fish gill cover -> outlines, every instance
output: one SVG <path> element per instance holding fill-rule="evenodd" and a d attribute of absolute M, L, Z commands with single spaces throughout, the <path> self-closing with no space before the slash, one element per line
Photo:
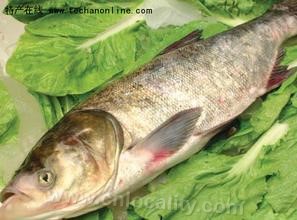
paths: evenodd
<path fill-rule="evenodd" d="M 88 1 L 76 0 L 59 0 L 55 1 L 43 0 L 10 0 L 4 12 L 27 24 L 26 31 L 20 39 L 16 49 L 8 61 L 6 69 L 9 75 L 24 84 L 40 103 L 48 128 L 52 126 L 76 104 L 83 100 L 111 79 L 130 73 L 135 69 L 148 62 L 171 44 L 197 29 L 203 30 L 202 37 L 206 38 L 261 15 L 277 1 L 269 0 L 262 1 L 252 0 L 225 1 L 215 0 L 154 1 L 122 0 L 115 1 L 92 0 Z M 184 219 L 185 214 L 190 219 L 254 219 L 259 218 L 292 219 L 296 218 L 296 199 L 294 185 L 297 179 L 297 175 L 294 175 L 296 143 L 297 92 L 295 75 L 285 82 L 281 88 L 259 100 L 238 118 L 238 131 L 228 139 L 224 134 L 215 138 L 204 151 L 172 169 L 157 180 L 148 185 L 148 195 L 131 202 L 128 211 L 128 219 Z M 71 14 L 69 10 L 83 8 L 89 9 L 98 8 L 107 9 L 112 7 L 120 9 L 152 8 L 158 13 L 153 15 L 163 19 L 154 19 L 148 14 Z M 9 102 L 5 108 L 11 108 L 8 115 L 1 115 L 0 120 L 5 122 L 0 128 L 5 130 L 8 126 L 17 127 L 17 123 L 11 123 L 18 117 L 6 93 L 0 93 L 0 100 Z M 284 64 L 296 65 L 297 47 L 294 42 L 288 45 Z M 110 209 L 104 209 L 76 219 L 113 219 Z M 16 138 L 17 128 L 11 134 L 12 140 Z M 275 133 L 281 134 L 276 140 L 271 138 Z M 10 11 L 19 7 L 18 11 Z"/>

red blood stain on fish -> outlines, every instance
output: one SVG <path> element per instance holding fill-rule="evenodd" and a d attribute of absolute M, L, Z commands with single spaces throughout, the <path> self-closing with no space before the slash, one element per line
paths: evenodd
<path fill-rule="evenodd" d="M 161 151 L 156 152 L 153 156 L 152 163 L 157 163 L 162 161 L 173 154 L 175 152 L 171 150 L 163 150 Z"/>
<path fill-rule="evenodd" d="M 152 171 L 153 172 L 155 168 L 157 168 L 161 165 L 159 164 L 165 161 L 165 159 L 166 159 L 171 156 L 174 152 L 175 151 L 169 150 L 160 150 L 162 151 L 155 152 L 153 153 L 152 158 L 148 164 L 147 164 L 146 168 L 148 171 Z"/>
<path fill-rule="evenodd" d="M 218 101 L 219 101 L 219 104 L 224 104 L 225 102 L 225 98 L 224 97 L 220 97 Z"/>

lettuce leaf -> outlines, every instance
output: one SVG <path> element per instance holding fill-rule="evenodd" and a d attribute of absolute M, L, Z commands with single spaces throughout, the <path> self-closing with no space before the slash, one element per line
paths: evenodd
<path fill-rule="evenodd" d="M 90 94 L 91 93 L 87 93 L 80 95 L 69 95 L 60 97 L 43 95 L 44 94 L 32 92 L 32 94 L 38 101 L 41 106 L 42 113 L 43 113 L 46 125 L 49 128 L 53 127 L 62 117 L 76 105 L 86 99 Z"/>
<path fill-rule="evenodd" d="M 290 67 L 297 66 L 296 61 L 297 63 L 297 40 L 294 45 L 288 46 L 286 49 L 286 54 L 285 58 L 283 62 L 283 64 L 290 65 L 292 66 Z"/>
<path fill-rule="evenodd" d="M 4 85 L 0 81 L 0 99 L 1 103 L 0 108 L 0 116 L 1 114 L 0 121 L 0 149 L 2 144 L 10 143 L 12 142 L 16 142 L 17 140 L 17 136 L 19 123 L 19 119 L 17 113 L 14 103 L 7 91 Z"/>
<path fill-rule="evenodd" d="M 208 10 L 209 14 L 215 17 L 222 22 L 230 26 L 235 26 L 239 24 L 243 23 L 249 20 L 254 17 L 257 17 L 262 14 L 266 11 L 271 8 L 271 6 L 280 1 L 276 0 L 220 0 L 201 0 L 197 2 L 199 2 Z"/>
<path fill-rule="evenodd" d="M 57 96 L 63 96 L 69 94 L 81 94 L 89 91 L 95 88 L 109 80 L 117 74 L 121 74 L 136 62 L 144 63 L 151 59 L 169 45 L 198 28 L 196 24 L 192 23 L 182 28 L 163 28 L 156 30 L 152 30 L 144 24 L 139 24 L 116 35 L 89 48 L 83 49 L 77 49 L 85 40 L 81 38 L 55 37 L 42 37 L 28 33 L 22 36 L 15 52 L 9 60 L 7 64 L 7 70 L 10 75 L 20 81 L 33 91 L 45 94 Z M 150 51 L 146 50 L 150 47 Z M 140 60 L 145 58 L 145 61 Z"/>
<path fill-rule="evenodd" d="M 1 153 L 2 147 L 6 144 L 14 143 L 17 142 L 18 138 L 19 124 L 19 118 L 13 101 L 11 98 L 2 82 L 0 80 L 0 103 L 1 101 L 0 110 L 0 116 L 1 114 L 0 121 L 0 155 Z M 1 169 L 0 174 L 0 189 L 4 187 L 5 183 L 4 175 Z"/>

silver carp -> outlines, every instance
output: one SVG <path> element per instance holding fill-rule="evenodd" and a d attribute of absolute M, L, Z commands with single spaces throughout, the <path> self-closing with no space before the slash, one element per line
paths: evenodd
<path fill-rule="evenodd" d="M 291 72 L 279 64 L 283 55 L 282 44 L 288 39 L 297 35 L 297 0 L 289 0 L 277 5 L 263 16 L 240 26 L 205 40 L 196 40 L 196 35 L 192 34 L 179 43 L 175 44 L 151 62 L 132 74 L 110 84 L 65 115 L 63 119 L 43 136 L 33 149 L 8 185 L 2 192 L 2 205 L 0 209 L 1 220 L 36 219 L 59 219 L 77 216 L 107 205 L 121 196 L 135 191 L 146 184 L 166 170 L 196 153 L 225 125 L 244 111 L 260 96 L 279 85 Z"/>

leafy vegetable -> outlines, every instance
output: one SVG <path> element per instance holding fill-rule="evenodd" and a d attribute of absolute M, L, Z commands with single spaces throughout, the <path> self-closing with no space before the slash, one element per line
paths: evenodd
<path fill-rule="evenodd" d="M 297 52 L 297 45 L 291 45 L 293 46 L 288 46 L 286 52 L 287 55 L 286 56 L 283 63 L 286 64 L 291 64 L 296 62 Z"/>
<path fill-rule="evenodd" d="M 13 101 L 1 81 L 0 83 L 0 99 L 1 103 L 0 108 L 0 116 L 1 114 L 0 121 L 0 148 L 2 143 L 3 144 L 14 142 L 17 140 L 18 125 L 19 125 L 17 112 L 14 105 Z"/>
<path fill-rule="evenodd" d="M 151 59 L 151 53 L 157 54 L 169 44 L 177 40 L 195 29 L 195 24 L 190 24 L 186 27 L 182 28 L 168 28 L 152 31 L 143 24 L 139 26 L 125 31 L 88 49 L 76 49 L 84 41 L 76 38 L 72 40 L 63 37 L 53 38 L 41 38 L 27 33 L 20 39 L 20 45 L 8 62 L 7 67 L 8 72 L 15 78 L 23 82 L 31 90 L 51 95 L 63 96 L 67 94 L 80 94 L 92 90 L 110 79 L 115 75 L 121 73 L 137 60 L 140 60 L 143 56 L 147 59 Z M 148 52 L 147 47 L 152 49 Z"/>
<path fill-rule="evenodd" d="M 81 102 L 86 99 L 86 98 L 91 94 L 87 93 L 80 95 L 69 95 L 61 97 L 52 96 L 48 96 L 38 93 L 31 92 L 36 97 L 42 108 L 43 113 L 46 124 L 48 128 L 50 128 L 54 125 L 69 111 L 77 104 Z"/>
<path fill-rule="evenodd" d="M 74 218 L 71 219 L 73 220 L 102 220 L 100 219 L 107 220 L 111 220 L 113 219 L 111 210 L 107 208 L 104 208 L 99 211 L 99 212 L 97 211 L 87 214 L 86 215 Z"/>
<path fill-rule="evenodd" d="M 0 103 L 1 101 L 0 110 L 0 116 L 1 114 L 0 121 L 0 151 L 2 150 L 2 146 L 6 144 L 13 143 L 17 141 L 18 136 L 17 136 L 19 128 L 19 120 L 16 109 L 15 108 L 13 100 L 11 98 L 2 82 L 0 80 Z M 3 173 L 0 170 L 0 189 L 4 186 L 5 182 Z"/>
<path fill-rule="evenodd" d="M 202 4 L 204 8 L 208 10 L 209 14 L 215 17 L 222 22 L 230 26 L 235 26 L 239 24 L 243 23 L 249 20 L 254 17 L 257 17 L 262 14 L 270 8 L 275 3 L 279 1 L 275 0 L 236 0 L 238 1 L 233 0 L 229 1 L 230 0 L 222 0 L 224 1 L 216 0 L 201 0 L 197 2 Z"/>

